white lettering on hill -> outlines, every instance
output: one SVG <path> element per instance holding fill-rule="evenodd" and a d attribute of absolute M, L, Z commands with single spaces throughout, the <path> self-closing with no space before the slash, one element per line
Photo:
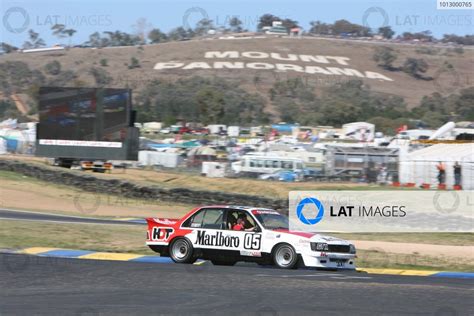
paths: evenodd
<path fill-rule="evenodd" d="M 348 66 L 350 58 L 341 56 L 304 55 L 292 54 L 270 53 L 255 51 L 237 52 L 239 51 L 209 51 L 204 54 L 204 59 L 220 59 L 221 61 L 208 62 L 202 61 L 196 61 L 188 63 L 169 61 L 171 62 L 157 62 L 154 67 L 155 70 L 177 69 L 185 70 L 206 69 L 240 69 L 273 70 L 281 72 L 286 72 L 290 71 L 311 74 L 333 75 L 363 78 L 387 81 L 392 81 L 394 80 L 382 74 L 371 71 L 362 71 L 345 67 L 334 67 L 329 65 L 335 65 Z M 309 63 L 324 64 L 319 66 L 310 65 Z M 271 63 L 270 60 L 275 60 L 275 63 Z M 287 62 L 296 62 L 300 64 L 289 63 Z M 260 60 L 257 62 L 252 62 L 252 60 Z M 277 61 L 283 61 L 287 63 L 280 63 Z M 242 61 L 234 61 L 239 58 Z"/>

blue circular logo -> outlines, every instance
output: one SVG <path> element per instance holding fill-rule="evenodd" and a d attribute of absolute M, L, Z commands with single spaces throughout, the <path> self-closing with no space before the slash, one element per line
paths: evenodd
<path fill-rule="evenodd" d="M 303 223 L 307 225 L 314 225 L 321 221 L 324 215 L 324 207 L 322 203 L 317 199 L 308 197 L 301 200 L 297 206 L 296 213 L 299 220 Z M 304 216 L 303 211 L 304 207 L 308 204 L 314 204 L 318 211 L 318 215 L 314 218 L 309 219 Z"/>
<path fill-rule="evenodd" d="M 5 13 L 3 17 L 3 24 L 8 31 L 12 33 L 21 33 L 27 29 L 30 22 L 30 18 L 28 13 L 24 8 L 20 7 L 10 7 Z M 23 24 L 20 26 L 16 27 L 11 25 L 9 19 L 12 14 L 18 14 L 22 16 L 23 20 Z"/>

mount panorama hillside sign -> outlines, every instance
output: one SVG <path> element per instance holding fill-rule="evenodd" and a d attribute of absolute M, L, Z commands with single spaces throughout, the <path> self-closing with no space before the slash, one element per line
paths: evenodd
<path fill-rule="evenodd" d="M 392 81 L 394 80 L 382 74 L 371 71 L 362 71 L 351 68 L 348 62 L 351 58 L 339 56 L 306 55 L 271 53 L 252 51 L 240 52 L 236 51 L 209 51 L 204 54 L 205 61 L 198 61 L 187 63 L 177 61 L 161 62 L 155 63 L 154 70 L 166 70 L 170 69 L 193 70 L 220 69 L 239 69 L 270 70 L 284 72 L 292 71 L 309 74 L 337 76 L 346 76 L 373 79 L 384 81 Z M 291 62 L 299 62 L 297 64 Z"/>

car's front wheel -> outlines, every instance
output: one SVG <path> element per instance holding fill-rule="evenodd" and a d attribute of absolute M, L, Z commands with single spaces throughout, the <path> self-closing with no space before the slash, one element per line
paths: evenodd
<path fill-rule="evenodd" d="M 193 255 L 194 250 L 192 245 L 187 239 L 183 238 L 178 238 L 173 240 L 170 246 L 169 250 L 169 254 L 172 260 L 177 263 L 192 263 L 196 261 L 196 259 Z"/>
<path fill-rule="evenodd" d="M 298 260 L 298 256 L 296 252 L 292 246 L 288 244 L 279 244 L 274 248 L 272 256 L 273 258 L 273 263 L 278 267 L 284 269 L 292 269 L 296 267 Z"/>

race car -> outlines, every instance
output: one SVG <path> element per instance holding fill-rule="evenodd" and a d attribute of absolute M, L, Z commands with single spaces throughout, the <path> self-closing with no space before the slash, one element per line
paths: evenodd
<path fill-rule="evenodd" d="M 280 268 L 289 269 L 302 266 L 329 269 L 355 269 L 356 248 L 351 244 L 344 240 L 313 233 L 290 231 L 288 218 L 276 211 L 271 209 L 252 207 L 215 205 L 217 206 L 202 206 L 193 209 L 181 219 L 157 218 L 147 218 L 148 227 L 146 244 L 154 251 L 163 256 L 170 257 L 175 263 L 193 263 L 198 259 L 210 260 L 214 265 L 234 265 L 237 261 L 255 262 L 262 265 L 274 265 Z"/>

